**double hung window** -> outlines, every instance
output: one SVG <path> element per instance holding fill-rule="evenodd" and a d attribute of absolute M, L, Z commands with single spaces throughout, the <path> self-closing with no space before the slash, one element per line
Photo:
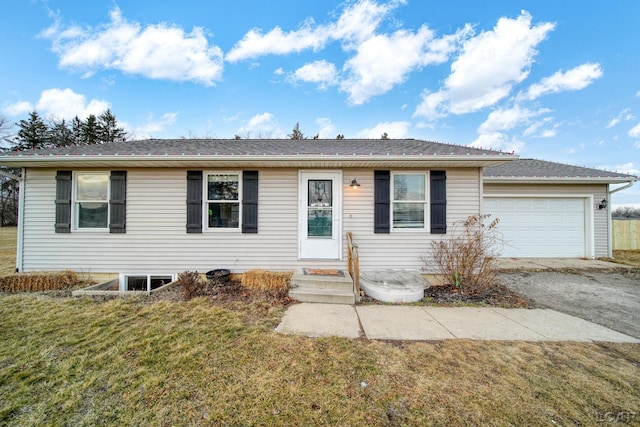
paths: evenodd
<path fill-rule="evenodd" d="M 240 173 L 208 173 L 206 176 L 206 185 L 205 187 L 206 195 L 207 229 L 239 229 L 241 222 L 240 198 L 241 192 L 241 184 Z"/>
<path fill-rule="evenodd" d="M 392 176 L 391 201 L 392 221 L 393 229 L 425 229 L 427 226 L 427 201 L 428 197 L 426 184 L 428 176 L 424 173 L 393 173 Z"/>
<path fill-rule="evenodd" d="M 75 218 L 75 229 L 107 229 L 109 225 L 109 192 L 110 182 L 109 173 L 105 172 L 80 172 L 75 175 L 75 192 L 74 196 Z"/>

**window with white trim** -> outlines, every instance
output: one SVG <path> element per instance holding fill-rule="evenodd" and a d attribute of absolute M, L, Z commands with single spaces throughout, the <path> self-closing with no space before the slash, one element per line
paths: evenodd
<path fill-rule="evenodd" d="M 238 172 L 226 172 L 222 173 L 206 173 L 205 197 L 206 203 L 205 202 L 206 221 L 207 229 L 240 229 L 241 219 L 241 211 L 240 207 L 241 193 L 241 174 Z"/>
<path fill-rule="evenodd" d="M 123 291 L 144 291 L 149 292 L 174 281 L 175 279 L 175 275 L 169 274 L 161 275 L 163 274 L 120 274 L 120 289 Z"/>
<path fill-rule="evenodd" d="M 107 229 L 109 224 L 109 203 L 110 177 L 108 172 L 77 172 L 74 177 L 74 227 L 79 230 L 86 229 Z"/>
<path fill-rule="evenodd" d="M 428 193 L 426 184 L 428 181 L 426 173 L 393 173 L 391 177 L 392 178 L 391 191 L 391 221 L 393 229 L 399 230 L 404 229 L 427 229 L 427 207 Z"/>

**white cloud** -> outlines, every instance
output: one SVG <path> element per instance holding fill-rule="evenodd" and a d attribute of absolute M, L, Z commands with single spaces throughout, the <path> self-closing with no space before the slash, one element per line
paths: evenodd
<path fill-rule="evenodd" d="M 611 165 L 599 166 L 598 168 L 606 170 L 611 170 L 620 173 L 632 175 L 640 175 L 640 168 L 633 162 L 627 162 L 627 163 L 610 166 Z"/>
<path fill-rule="evenodd" d="M 274 115 L 268 112 L 267 112 L 253 116 L 245 125 L 238 129 L 238 134 L 246 138 L 275 138 L 282 137 L 284 134 Z"/>
<path fill-rule="evenodd" d="M 638 142 L 635 142 L 633 146 L 635 147 L 633 148 L 637 148 L 640 149 L 640 141 L 636 141 Z"/>
<path fill-rule="evenodd" d="M 39 99 L 34 106 L 31 102 L 25 101 L 19 101 L 6 107 L 3 111 L 12 116 L 18 116 L 35 110 L 39 112 L 42 117 L 48 118 L 69 120 L 77 116 L 83 119 L 92 114 L 97 116 L 111 106 L 107 101 L 94 99 L 88 100 L 85 95 L 79 94 L 68 88 L 63 89 L 57 88 L 53 88 L 42 91 Z"/>
<path fill-rule="evenodd" d="M 628 136 L 633 138 L 637 138 L 640 137 L 640 123 L 638 123 L 638 124 L 628 131 Z"/>
<path fill-rule="evenodd" d="M 501 132 L 493 132 L 479 135 L 477 139 L 470 144 L 471 147 L 496 150 L 511 152 L 520 152 L 525 147 L 525 143 L 515 138 L 510 139 L 507 135 Z"/>
<path fill-rule="evenodd" d="M 610 120 L 610 121 L 606 126 L 606 128 L 610 128 L 614 127 L 619 123 L 622 121 L 626 121 L 631 120 L 635 117 L 630 113 L 630 109 L 628 108 L 620 112 L 617 116 Z"/>
<path fill-rule="evenodd" d="M 170 112 L 162 115 L 159 119 L 155 119 L 154 115 L 150 115 L 145 123 L 134 130 L 135 137 L 142 138 L 150 138 L 165 130 L 167 126 L 174 124 L 176 120 L 179 113 L 177 112 Z"/>
<path fill-rule="evenodd" d="M 382 122 L 377 124 L 372 128 L 360 130 L 357 134 L 358 138 L 377 139 L 381 138 L 382 134 L 387 133 L 388 137 L 394 139 L 399 139 L 409 137 L 409 132 L 410 122 L 404 121 L 396 121 L 392 122 Z"/>
<path fill-rule="evenodd" d="M 384 17 L 395 7 L 398 2 L 393 2 L 386 5 L 381 5 L 369 0 L 361 0 L 346 7 L 336 22 L 325 25 L 316 25 L 312 19 L 307 19 L 297 30 L 285 32 L 279 26 L 264 34 L 257 28 L 250 30 L 227 54 L 225 59 L 230 62 L 236 62 L 251 59 L 270 54 L 281 55 L 298 52 L 309 49 L 317 51 L 324 47 L 330 40 L 343 40 L 345 48 L 349 49 L 372 35 Z"/>
<path fill-rule="evenodd" d="M 532 16 L 524 10 L 517 19 L 500 18 L 493 30 L 484 32 L 465 41 L 460 56 L 451 64 L 451 73 L 445 81 L 444 86 L 439 92 L 430 93 L 425 91 L 422 96 L 422 101 L 413 115 L 432 119 L 450 114 L 463 114 L 473 112 L 495 104 L 510 93 L 514 85 L 521 82 L 528 76 L 530 67 L 537 53 L 536 47 L 543 41 L 554 27 L 553 23 L 543 23 L 531 26 Z"/>
<path fill-rule="evenodd" d="M 564 73 L 559 71 L 548 77 L 543 78 L 540 82 L 530 86 L 525 96 L 529 100 L 535 99 L 542 95 L 552 93 L 557 93 L 565 91 L 573 91 L 580 90 L 588 86 L 603 75 L 602 69 L 598 63 L 587 63 L 574 68 Z"/>
<path fill-rule="evenodd" d="M 111 11 L 109 23 L 92 28 L 62 27 L 59 21 L 43 32 L 42 36 L 52 40 L 52 50 L 59 55 L 60 67 L 82 72 L 88 76 L 101 69 L 113 69 L 154 79 L 162 79 L 178 81 L 191 81 L 212 86 L 221 76 L 223 69 L 223 54 L 219 47 L 210 45 L 202 28 L 196 27 L 189 33 L 178 27 L 163 23 L 154 25 L 143 26 L 139 23 L 126 21 L 117 7 Z"/>
<path fill-rule="evenodd" d="M 45 90 L 42 92 L 39 100 L 36 105 L 36 110 L 40 112 L 44 117 L 50 117 L 58 119 L 71 119 L 76 116 L 84 118 L 91 114 L 98 115 L 111 106 L 107 101 L 93 99 L 88 101 L 84 95 L 74 92 L 71 88 L 62 89 L 54 88 Z"/>
<path fill-rule="evenodd" d="M 385 93 L 398 84 L 403 83 L 410 72 L 428 65 L 445 62 L 457 47 L 461 40 L 471 32 L 471 27 L 467 26 L 451 35 L 436 39 L 433 32 L 427 26 L 422 26 L 416 33 L 402 29 L 390 35 L 376 35 L 364 41 L 358 46 L 356 55 L 347 61 L 344 67 L 347 76 L 341 85 L 341 89 L 349 94 L 349 102 L 356 105 L 364 103 L 371 97 Z"/>
<path fill-rule="evenodd" d="M 502 131 L 511 129 L 525 123 L 528 123 L 530 119 L 551 111 L 547 109 L 532 110 L 515 105 L 514 107 L 506 109 L 498 109 L 491 112 L 486 121 L 481 124 L 478 129 L 478 133 L 483 134 L 488 133 L 492 133 L 496 131 Z"/>
<path fill-rule="evenodd" d="M 330 139 L 335 138 L 336 134 L 336 129 L 329 118 L 323 117 L 316 119 L 315 123 L 319 128 L 317 133 L 321 139 Z"/>
<path fill-rule="evenodd" d="M 24 101 L 19 101 L 9 105 L 2 110 L 9 116 L 17 116 L 25 114 L 34 111 L 34 106 L 30 102 Z"/>
<path fill-rule="evenodd" d="M 335 65 L 324 60 L 310 62 L 299 68 L 292 74 L 291 79 L 295 81 L 302 81 L 312 83 L 316 83 L 320 89 L 326 89 L 328 86 L 336 83 L 337 73 Z"/>

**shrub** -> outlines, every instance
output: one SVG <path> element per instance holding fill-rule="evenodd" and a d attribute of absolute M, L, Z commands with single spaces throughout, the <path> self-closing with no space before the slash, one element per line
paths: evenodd
<path fill-rule="evenodd" d="M 197 271 L 186 271 L 179 274 L 177 282 L 182 290 L 182 294 L 183 298 L 187 300 L 197 296 L 202 293 L 204 286 L 206 282 Z"/>
<path fill-rule="evenodd" d="M 20 273 L 7 276 L 0 278 L 0 292 L 32 292 L 58 290 L 69 289 L 75 286 L 78 282 L 78 278 L 75 272 L 68 270 L 63 271 L 42 273 Z"/>
<path fill-rule="evenodd" d="M 278 294 L 283 294 L 289 291 L 290 281 L 293 274 L 292 272 L 277 272 L 258 269 L 246 271 L 242 276 L 241 283 L 246 288 L 272 292 Z"/>
<path fill-rule="evenodd" d="M 483 223 L 491 215 L 472 215 L 465 220 L 454 223 L 450 232 L 441 240 L 432 242 L 433 255 L 438 271 L 444 278 L 445 285 L 455 285 L 463 294 L 480 294 L 494 283 L 496 277 L 495 258 L 498 254 L 495 245 L 497 239 L 495 228 L 499 222 L 498 218 L 494 219 L 488 226 Z M 420 258 L 426 266 L 431 265 L 432 259 Z"/>

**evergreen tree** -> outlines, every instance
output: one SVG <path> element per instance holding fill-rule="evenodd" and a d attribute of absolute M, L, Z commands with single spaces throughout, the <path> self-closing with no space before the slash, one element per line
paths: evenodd
<path fill-rule="evenodd" d="M 123 128 L 118 127 L 116 118 L 108 108 L 97 117 L 97 137 L 99 143 L 121 142 L 126 140 L 126 134 Z"/>
<path fill-rule="evenodd" d="M 306 139 L 306 138 L 300 129 L 299 122 L 297 122 L 291 134 L 288 134 L 287 137 L 293 140 L 301 140 Z"/>
<path fill-rule="evenodd" d="M 12 142 L 13 146 L 10 150 L 15 151 L 21 151 L 40 148 L 46 148 L 49 144 L 49 130 L 47 126 L 36 111 L 29 113 L 29 118 L 26 120 L 21 120 L 16 124 L 19 128 L 17 135 Z"/>
<path fill-rule="evenodd" d="M 63 119 L 60 121 L 52 121 L 49 131 L 49 136 L 48 136 L 50 144 L 56 146 L 69 146 L 75 144 L 76 140 L 72 127 Z"/>
<path fill-rule="evenodd" d="M 91 113 L 83 123 L 82 122 L 80 137 L 80 145 L 91 145 L 99 143 L 98 130 L 98 124 L 96 116 Z"/>

